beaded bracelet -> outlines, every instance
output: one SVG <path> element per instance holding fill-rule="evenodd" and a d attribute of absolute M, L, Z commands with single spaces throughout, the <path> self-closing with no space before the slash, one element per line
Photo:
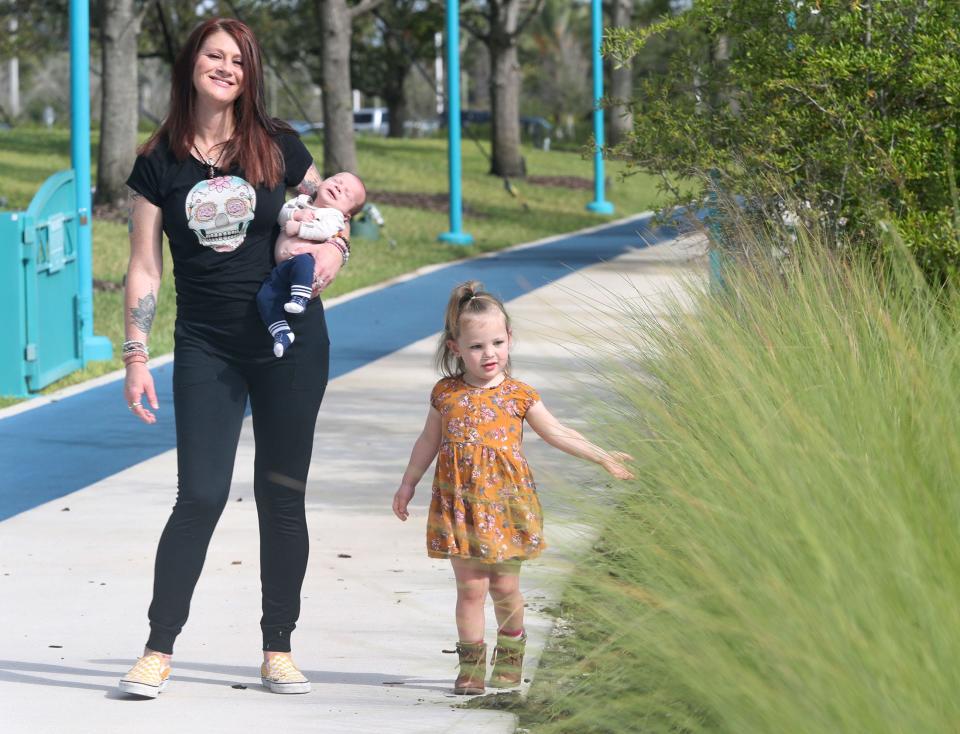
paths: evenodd
<path fill-rule="evenodd" d="M 122 354 L 125 355 L 135 353 L 142 353 L 146 356 L 149 356 L 149 349 L 144 342 L 137 340 L 127 340 L 122 345 Z"/>
<path fill-rule="evenodd" d="M 325 241 L 337 248 L 341 255 L 343 263 L 343 265 L 346 265 L 349 259 L 350 253 L 349 241 L 342 235 L 339 234 Z"/>
<path fill-rule="evenodd" d="M 342 241 L 348 251 L 349 251 L 350 247 L 350 240 L 348 236 L 344 230 L 340 230 L 335 234 L 333 236 L 334 239 L 338 239 Z"/>

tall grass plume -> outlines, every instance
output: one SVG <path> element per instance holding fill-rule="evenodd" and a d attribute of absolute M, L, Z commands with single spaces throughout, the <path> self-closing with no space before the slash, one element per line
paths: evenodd
<path fill-rule="evenodd" d="M 840 734 L 858 732 L 956 732 L 960 726 L 960 473 L 960 300 L 950 292 L 931 290 L 902 249 L 885 266 L 839 258 L 809 233 L 799 232 L 790 247 L 751 247 L 752 261 L 723 269 L 724 288 L 695 292 L 695 310 L 677 305 L 666 318 L 635 309 L 623 314 L 625 339 L 635 354 L 606 378 L 615 398 L 604 414 L 604 443 L 623 447 L 635 455 L 638 479 L 597 519 L 598 541 L 573 575 L 564 605 L 575 630 L 540 674 L 531 699 L 548 720 L 535 731 Z"/>

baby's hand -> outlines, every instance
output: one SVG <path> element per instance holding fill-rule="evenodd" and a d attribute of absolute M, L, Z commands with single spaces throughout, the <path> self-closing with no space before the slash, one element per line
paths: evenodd
<path fill-rule="evenodd" d="M 312 221 L 316 219 L 316 215 L 312 210 L 304 208 L 305 209 L 297 209 L 292 213 L 291 218 L 297 221 Z"/>
<path fill-rule="evenodd" d="M 407 506 L 413 497 L 415 492 L 415 488 L 408 486 L 401 486 L 395 494 L 392 507 L 395 514 L 400 520 L 404 521 L 408 518 L 409 514 L 407 510 Z"/>
<path fill-rule="evenodd" d="M 286 222 L 285 227 L 285 231 L 288 236 L 293 237 L 297 237 L 299 234 L 300 226 L 299 221 L 296 221 L 293 217 Z"/>
<path fill-rule="evenodd" d="M 615 478 L 623 480 L 634 479 L 634 475 L 623 463 L 633 461 L 633 457 L 625 452 L 616 451 L 606 452 L 610 458 L 601 462 L 601 466 L 610 474 Z"/>

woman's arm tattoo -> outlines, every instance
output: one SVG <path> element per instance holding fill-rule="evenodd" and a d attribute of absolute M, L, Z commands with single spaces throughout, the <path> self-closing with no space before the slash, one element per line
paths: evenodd
<path fill-rule="evenodd" d="M 297 188 L 298 192 L 302 194 L 306 194 L 313 198 L 323 180 L 316 168 L 314 164 L 311 164 L 307 171 L 303 180 Z"/>
<path fill-rule="evenodd" d="M 138 299 L 138 306 L 130 309 L 130 314 L 133 324 L 145 335 L 149 335 L 156 312 L 157 301 L 152 291 L 145 296 Z"/>
<path fill-rule="evenodd" d="M 128 233 L 132 233 L 133 229 L 133 213 L 135 204 L 137 200 L 143 196 L 131 188 L 127 187 L 128 194 L 128 198 L 127 202 L 128 206 Z"/>

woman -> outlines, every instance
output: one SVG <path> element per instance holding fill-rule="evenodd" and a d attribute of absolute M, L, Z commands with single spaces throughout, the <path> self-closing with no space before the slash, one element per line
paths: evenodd
<path fill-rule="evenodd" d="M 266 114 L 260 48 L 249 27 L 234 19 L 211 19 L 195 28 L 174 64 L 169 116 L 141 150 L 127 184 L 131 188 L 130 255 L 126 284 L 125 396 L 130 409 L 142 422 L 153 424 L 158 403 L 147 361 L 147 342 L 156 310 L 162 267 L 162 233 L 167 234 L 173 259 L 177 306 L 175 333 L 174 392 L 179 483 L 176 504 L 162 534 L 156 556 L 153 599 L 149 609 L 150 634 L 143 655 L 119 684 L 123 692 L 154 698 L 167 684 L 174 641 L 184 625 L 212 532 L 227 499 L 246 401 L 250 400 L 256 448 L 254 488 L 259 520 L 262 594 L 263 682 L 274 693 L 306 693 L 311 685 L 291 661 L 290 636 L 296 625 L 308 552 L 304 494 L 316 419 L 328 377 L 328 340 L 322 303 L 315 298 L 298 321 L 296 349 L 285 360 L 274 359 L 271 338 L 261 325 L 254 297 L 273 266 L 273 249 L 278 233 L 277 219 L 288 186 L 313 196 L 321 181 L 308 151 L 289 127 Z M 344 240 L 291 247 L 291 253 L 314 253 L 316 290 L 334 280 L 348 253 L 348 243 Z"/>

